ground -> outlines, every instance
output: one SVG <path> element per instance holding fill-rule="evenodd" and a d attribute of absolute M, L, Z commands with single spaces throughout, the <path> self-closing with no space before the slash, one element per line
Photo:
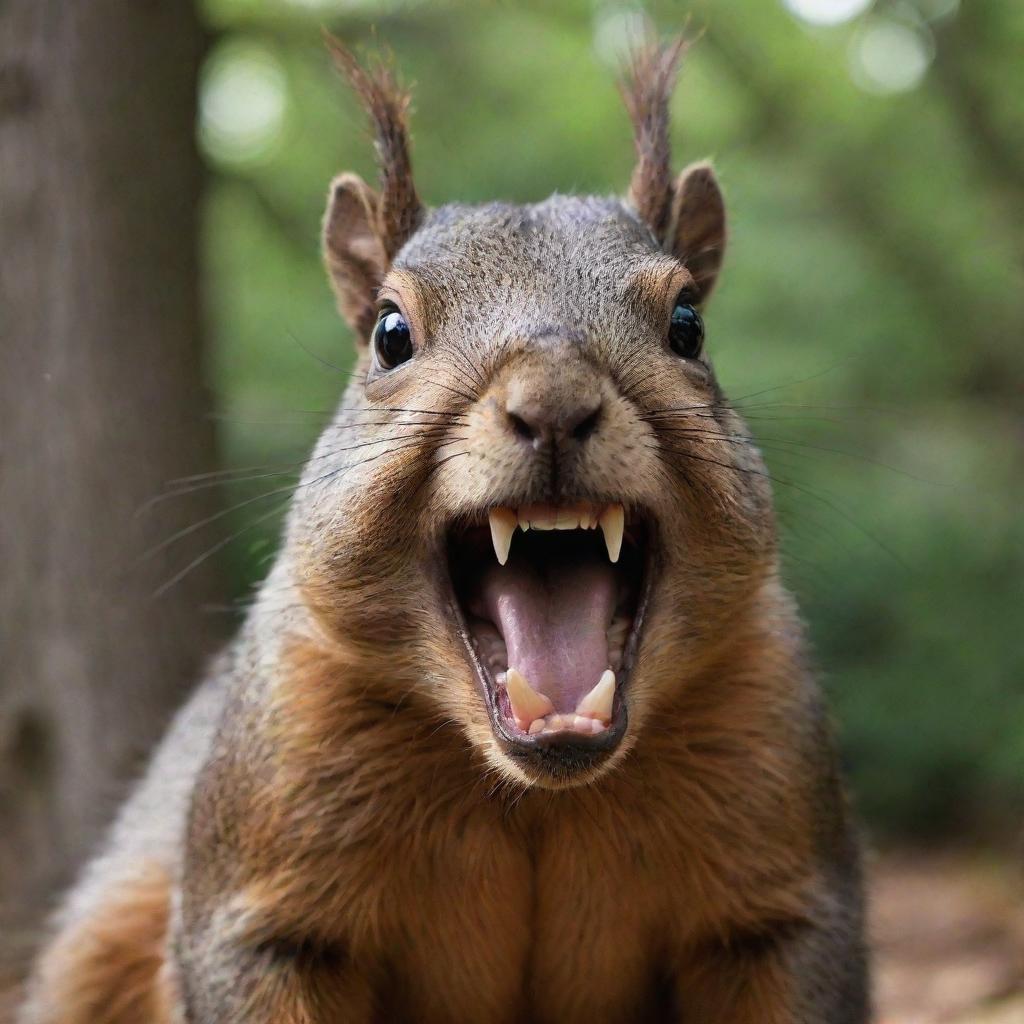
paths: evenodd
<path fill-rule="evenodd" d="M 879 856 L 871 867 L 871 909 L 879 1024 L 1024 1024 L 1024 873 L 1007 860 L 968 854 L 922 854 L 903 852 Z"/>

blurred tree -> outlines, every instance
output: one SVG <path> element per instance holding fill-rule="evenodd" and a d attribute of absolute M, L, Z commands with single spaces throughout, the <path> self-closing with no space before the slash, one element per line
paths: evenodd
<path fill-rule="evenodd" d="M 0 321 L 4 356 L 0 382 L 0 566 L 0 906 L 8 917 L 0 935 L 15 935 L 11 922 L 26 923 L 92 844 L 126 777 L 134 772 L 211 647 L 214 631 L 205 603 L 219 592 L 216 574 L 204 566 L 156 600 L 153 592 L 182 565 L 140 557 L 175 531 L 208 515 L 209 499 L 179 501 L 159 515 L 137 513 L 171 479 L 213 463 L 213 432 L 203 412 L 196 252 L 201 170 L 194 144 L 195 82 L 203 36 L 190 5 L 170 0 L 131 5 L 112 0 L 69 3 L 11 0 L 0 6 L 0 227 L 5 253 L 0 265 Z"/>

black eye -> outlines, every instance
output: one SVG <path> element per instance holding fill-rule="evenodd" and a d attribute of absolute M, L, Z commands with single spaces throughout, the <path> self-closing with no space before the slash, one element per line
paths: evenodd
<path fill-rule="evenodd" d="M 704 325 L 701 316 L 685 296 L 679 296 L 672 313 L 669 331 L 669 345 L 676 354 L 684 358 L 694 358 L 700 354 L 704 335 Z"/>
<path fill-rule="evenodd" d="M 372 335 L 372 342 L 377 362 L 382 369 L 389 370 L 411 358 L 413 349 L 409 325 L 403 315 L 396 308 L 390 307 L 382 310 Z"/>

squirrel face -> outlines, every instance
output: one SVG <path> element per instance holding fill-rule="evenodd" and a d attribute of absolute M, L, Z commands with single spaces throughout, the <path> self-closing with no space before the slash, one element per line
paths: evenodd
<path fill-rule="evenodd" d="M 404 162 L 385 148 L 400 136 L 407 173 L 402 99 L 385 70 L 373 78 L 340 49 L 335 55 L 365 100 L 385 145 L 381 195 L 350 174 L 334 182 L 325 225 L 325 252 L 341 310 L 364 338 L 354 375 L 341 407 L 313 453 L 293 505 L 288 539 L 303 599 L 372 699 L 412 703 L 425 722 L 455 721 L 490 766 L 521 783 L 556 787 L 592 781 L 623 757 L 690 678 L 707 668 L 730 635 L 730 625 L 774 571 L 774 529 L 764 468 L 743 423 L 723 398 L 701 344 L 701 308 L 714 282 L 724 243 L 724 209 L 711 169 L 698 164 L 673 183 L 644 166 L 643 116 L 637 129 L 640 160 L 628 201 L 557 196 L 536 205 L 447 206 L 425 213 L 410 182 L 388 174 Z M 634 66 L 632 104 L 666 118 L 666 51 L 652 50 Z"/>

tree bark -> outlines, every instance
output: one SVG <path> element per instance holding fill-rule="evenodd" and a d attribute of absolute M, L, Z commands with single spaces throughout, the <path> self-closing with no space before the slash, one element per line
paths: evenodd
<path fill-rule="evenodd" d="M 195 84 L 203 37 L 191 4 L 182 0 L 6 0 L 0 4 L 0 575 L 0 905 L 6 937 L 35 917 L 94 844 L 125 786 L 192 682 L 221 629 L 209 606 L 220 594 L 218 573 L 205 563 L 159 598 L 153 593 L 210 542 L 201 529 L 146 560 L 145 551 L 211 512 L 208 492 L 162 503 L 150 514 L 138 512 L 174 478 L 203 471 L 213 463 L 214 439 L 201 382 L 197 242 L 201 173 L 194 142 Z"/>

